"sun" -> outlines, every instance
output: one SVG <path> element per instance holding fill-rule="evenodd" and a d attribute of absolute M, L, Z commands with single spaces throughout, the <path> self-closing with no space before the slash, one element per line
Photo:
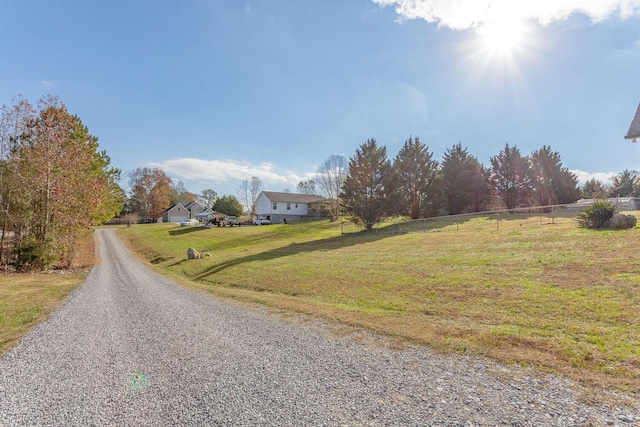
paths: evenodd
<path fill-rule="evenodd" d="M 526 27 L 521 22 L 516 19 L 500 19 L 486 22 L 478 31 L 482 44 L 488 53 L 508 55 L 515 53 L 523 44 L 527 31 Z"/>

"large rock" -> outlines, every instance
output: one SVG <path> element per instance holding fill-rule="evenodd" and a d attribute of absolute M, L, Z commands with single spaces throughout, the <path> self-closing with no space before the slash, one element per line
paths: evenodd
<path fill-rule="evenodd" d="M 627 223 L 630 229 L 636 227 L 637 223 L 637 218 L 633 215 L 627 215 Z"/>
<path fill-rule="evenodd" d="M 619 214 L 614 214 L 612 218 L 610 219 L 608 224 L 608 228 L 621 229 L 628 228 L 632 228 L 636 226 L 637 220 L 635 216 L 631 215 L 626 215 L 617 213 Z"/>
<path fill-rule="evenodd" d="M 200 253 L 196 250 L 194 248 L 190 247 L 187 251 L 187 255 L 188 259 L 197 259 L 201 258 L 201 257 Z"/>

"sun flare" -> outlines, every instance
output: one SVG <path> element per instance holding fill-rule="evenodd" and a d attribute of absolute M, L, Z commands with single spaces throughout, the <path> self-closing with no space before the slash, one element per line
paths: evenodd
<path fill-rule="evenodd" d="M 526 28 L 522 23 L 516 20 L 510 20 L 504 19 L 485 23 L 478 31 L 479 34 L 482 39 L 482 43 L 488 52 L 501 54 L 511 54 L 521 46 L 526 34 Z"/>

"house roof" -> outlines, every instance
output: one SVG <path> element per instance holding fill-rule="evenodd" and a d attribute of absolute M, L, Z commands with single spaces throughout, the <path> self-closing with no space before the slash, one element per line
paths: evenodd
<path fill-rule="evenodd" d="M 625 135 L 625 139 L 630 139 L 635 141 L 638 138 L 640 138 L 640 105 L 639 105 L 626 136 Z"/>
<path fill-rule="evenodd" d="M 162 212 L 167 212 L 172 210 L 173 209 L 177 207 L 181 207 L 185 209 L 187 209 L 184 205 L 180 203 L 176 203 L 164 211 Z"/>
<path fill-rule="evenodd" d="M 263 194 L 272 202 L 304 203 L 311 203 L 318 202 L 326 200 L 325 196 L 294 193 L 280 192 L 262 191 L 262 195 Z"/>

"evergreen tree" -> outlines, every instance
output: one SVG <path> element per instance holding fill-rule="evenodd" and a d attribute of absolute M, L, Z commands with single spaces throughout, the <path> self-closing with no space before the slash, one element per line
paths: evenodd
<path fill-rule="evenodd" d="M 400 213 L 415 219 L 431 215 L 436 215 L 441 205 L 441 180 L 438 169 L 438 162 L 432 159 L 432 154 L 425 145 L 420 142 L 418 137 L 414 138 L 410 137 L 405 143 L 394 160 L 393 165 L 394 171 L 397 177 L 397 191 L 401 198 Z"/>
<path fill-rule="evenodd" d="M 529 158 L 530 164 L 530 172 L 533 194 L 536 204 L 540 206 L 546 206 L 556 204 L 574 203 L 580 196 L 580 191 L 577 185 L 577 177 L 567 169 L 563 167 L 559 153 L 552 151 L 549 146 L 544 146 L 539 150 L 534 151 Z"/>
<path fill-rule="evenodd" d="M 227 215 L 237 216 L 238 217 L 242 215 L 243 211 L 243 206 L 237 198 L 233 196 L 229 195 L 224 195 L 217 199 L 213 207 L 214 211 Z"/>
<path fill-rule="evenodd" d="M 452 148 L 448 149 L 443 158 L 441 165 L 441 172 L 443 184 L 443 192 L 449 214 L 458 214 L 470 211 L 480 211 L 484 202 L 488 195 L 487 181 L 487 177 L 484 169 L 477 159 L 469 154 L 466 148 L 462 148 L 461 144 L 455 144 Z"/>
<path fill-rule="evenodd" d="M 586 181 L 583 187 L 582 192 L 582 197 L 589 199 L 603 199 L 607 198 L 610 191 L 608 187 L 601 181 L 595 178 Z"/>
<path fill-rule="evenodd" d="M 521 153 L 517 147 L 510 147 L 508 143 L 504 147 L 497 156 L 491 158 L 491 185 L 495 195 L 501 199 L 506 209 L 512 209 L 521 206 L 529 206 L 529 198 L 531 190 L 531 184 L 528 159 L 522 156 Z"/>
<path fill-rule="evenodd" d="M 640 197 L 640 177 L 636 171 L 625 170 L 613 178 L 613 180 L 610 197 Z"/>
<path fill-rule="evenodd" d="M 386 216 L 396 214 L 398 206 L 398 199 L 395 186 L 395 174 L 393 174 L 392 166 L 386 155 L 386 147 L 379 147 L 373 137 L 358 148 L 349 163 L 349 171 L 344 181 L 342 199 L 354 222 L 364 225 L 367 230 L 371 230 L 374 224 Z"/>

